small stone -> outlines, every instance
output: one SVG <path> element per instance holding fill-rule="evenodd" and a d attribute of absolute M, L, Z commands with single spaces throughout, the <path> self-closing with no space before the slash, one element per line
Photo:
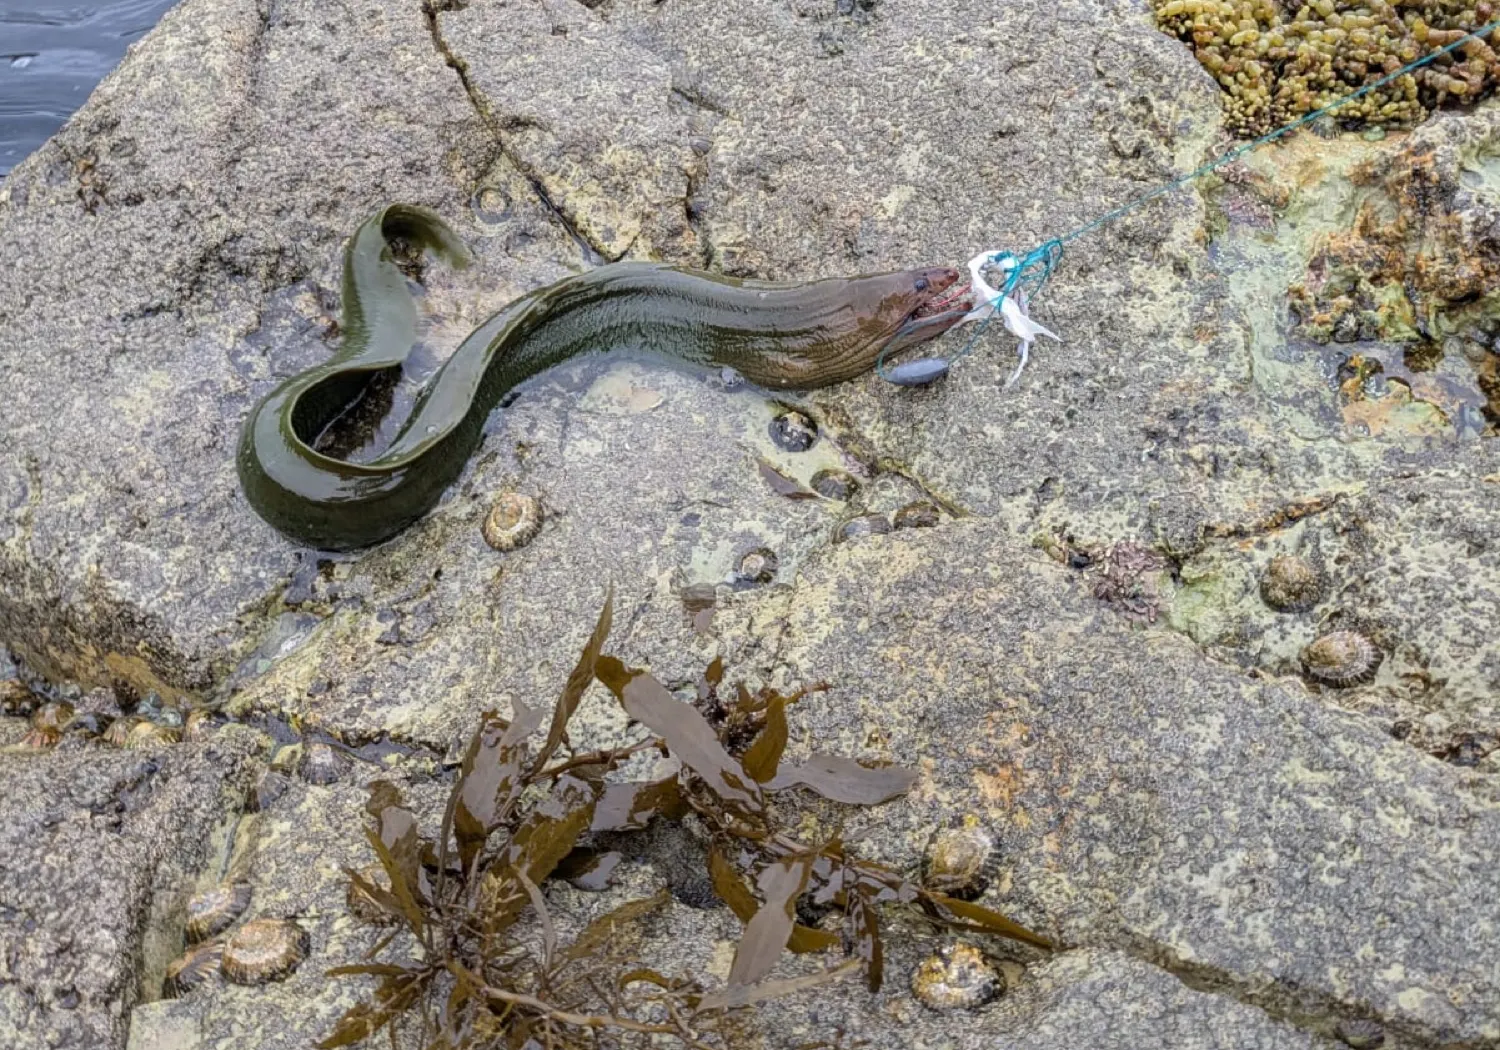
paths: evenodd
<path fill-rule="evenodd" d="M 779 568 L 779 559 L 775 552 L 766 547 L 757 547 L 741 556 L 735 575 L 736 581 L 743 584 L 768 584 L 774 579 Z"/>
<path fill-rule="evenodd" d="M 858 482 L 853 476 L 841 470 L 833 469 L 823 469 L 814 474 L 811 480 L 811 487 L 820 495 L 826 498 L 846 502 L 853 497 L 859 487 Z"/>
<path fill-rule="evenodd" d="M 809 416 L 795 409 L 787 409 L 772 419 L 769 428 L 770 437 L 777 447 L 787 452 L 802 452 L 811 448 L 816 441 L 818 432 L 816 424 Z"/>

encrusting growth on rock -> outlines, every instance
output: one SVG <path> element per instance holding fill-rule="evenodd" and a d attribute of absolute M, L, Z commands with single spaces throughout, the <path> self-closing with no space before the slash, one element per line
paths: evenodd
<path fill-rule="evenodd" d="M 1214 75 L 1226 93 L 1225 120 L 1229 130 L 1244 137 L 1257 136 L 1321 108 L 1492 21 L 1495 16 L 1491 3 L 1470 4 L 1464 0 L 1420 0 L 1416 3 L 1359 0 L 1355 3 L 1320 0 L 1298 6 L 1269 0 L 1151 0 L 1159 27 L 1192 45 L 1198 61 Z M 1337 120 L 1384 126 L 1415 124 L 1430 111 L 1451 102 L 1474 103 L 1492 92 L 1500 72 L 1500 64 L 1489 42 L 1475 40 L 1339 109 Z"/>

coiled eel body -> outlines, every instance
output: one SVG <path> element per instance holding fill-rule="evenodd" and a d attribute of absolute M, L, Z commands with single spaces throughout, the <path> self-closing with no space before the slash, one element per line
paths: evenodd
<path fill-rule="evenodd" d="M 808 389 L 845 380 L 872 368 L 882 349 L 894 353 L 934 338 L 962 318 L 962 310 L 921 316 L 924 306 L 958 279 L 957 271 L 943 267 L 795 284 L 740 280 L 654 263 L 613 263 L 557 282 L 511 302 L 470 333 L 432 378 L 389 447 L 368 462 L 351 462 L 315 450 L 317 437 L 356 401 L 375 378 L 399 369 L 417 340 L 417 307 L 391 255 L 389 240 L 399 236 L 461 268 L 471 260 L 460 239 L 437 215 L 415 206 L 390 205 L 361 225 L 346 248 L 343 281 L 343 343 L 331 359 L 287 380 L 255 406 L 244 425 L 237 460 L 242 489 L 257 512 L 281 533 L 306 546 L 334 550 L 361 548 L 392 537 L 424 515 L 456 479 L 482 438 L 484 422 L 507 390 L 549 368 L 585 353 L 633 347 L 694 364 L 733 368 L 751 382 L 772 389 Z"/>

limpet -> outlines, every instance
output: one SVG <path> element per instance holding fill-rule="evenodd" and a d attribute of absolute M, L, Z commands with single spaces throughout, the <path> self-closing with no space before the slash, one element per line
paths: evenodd
<path fill-rule="evenodd" d="M 42 705 L 31 715 L 30 722 L 33 729 L 60 732 L 67 728 L 75 718 L 75 709 L 71 704 L 61 701 L 54 701 Z"/>
<path fill-rule="evenodd" d="M 1300 655 L 1302 666 L 1308 676 L 1319 682 L 1340 687 L 1363 683 L 1373 678 L 1383 658 L 1383 653 L 1365 635 L 1353 630 L 1338 630 L 1322 636 L 1303 648 Z"/>
<path fill-rule="evenodd" d="M 182 732 L 178 729 L 143 720 L 130 728 L 123 747 L 132 750 L 145 749 L 182 742 Z"/>
<path fill-rule="evenodd" d="M 846 502 L 852 498 L 859 488 L 859 483 L 853 476 L 844 471 L 836 469 L 821 469 L 811 477 L 811 486 L 815 492 L 826 498 Z"/>
<path fill-rule="evenodd" d="M 18 715 L 27 713 L 36 702 L 36 696 L 17 678 L 0 679 L 0 714 Z"/>
<path fill-rule="evenodd" d="M 256 985 L 283 979 L 291 974 L 307 956 L 310 949 L 310 934 L 294 921 L 286 919 L 258 919 L 247 923 L 234 932 L 224 946 L 221 966 L 225 978 L 237 984 Z"/>
<path fill-rule="evenodd" d="M 973 900 L 980 896 L 992 881 L 998 856 L 997 838 L 976 815 L 967 814 L 954 824 L 938 830 L 931 839 L 924 857 L 923 884 L 929 890 L 965 901 Z"/>
<path fill-rule="evenodd" d="M 1375 1021 L 1363 1018 L 1341 1020 L 1335 1027 L 1335 1036 L 1354 1050 L 1378 1050 L 1385 1044 L 1385 1033 L 1382 1025 Z"/>
<path fill-rule="evenodd" d="M 190 947 L 184 954 L 167 966 L 165 975 L 164 992 L 168 997 L 180 997 L 219 974 L 224 947 L 222 942 L 216 941 Z"/>
<path fill-rule="evenodd" d="M 771 582 L 775 577 L 779 567 L 779 559 L 775 552 L 765 546 L 752 549 L 740 557 L 735 576 L 736 582 L 747 584 L 763 584 Z"/>
<path fill-rule="evenodd" d="M 189 943 L 201 942 L 226 930 L 242 915 L 250 903 L 251 889 L 247 883 L 231 881 L 221 883 L 209 889 L 196 894 L 188 901 L 185 937 Z"/>
<path fill-rule="evenodd" d="M 1276 610 L 1286 612 L 1300 612 L 1314 607 L 1324 596 L 1326 589 L 1326 579 L 1324 574 L 1312 561 L 1297 555 L 1283 554 L 1273 557 L 1266 567 L 1260 582 L 1260 593 L 1266 604 Z"/>
<path fill-rule="evenodd" d="M 536 498 L 513 491 L 506 491 L 496 499 L 486 517 L 482 527 L 482 534 L 487 544 L 497 551 L 512 551 L 529 543 L 539 533 L 542 520 L 541 504 Z"/>
<path fill-rule="evenodd" d="M 1002 974 L 987 963 L 981 953 L 971 945 L 956 942 L 944 945 L 918 965 L 911 978 L 911 988 L 914 995 L 922 1004 L 933 1010 L 963 1008 L 972 1009 L 990 1002 L 1001 994 L 1005 987 L 1005 980 Z"/>
<path fill-rule="evenodd" d="M 33 751 L 47 751 L 55 747 L 60 741 L 64 730 L 74 719 L 74 708 L 65 702 L 49 702 L 36 709 L 30 717 L 28 730 L 17 746 L 20 750 Z"/>
<path fill-rule="evenodd" d="M 907 504 L 899 509 L 894 516 L 894 528 L 899 529 L 927 527 L 937 526 L 940 520 L 940 511 L 933 503 L 923 500 L 918 500 Z"/>
<path fill-rule="evenodd" d="M 801 452 L 811 448 L 816 441 L 818 433 L 816 423 L 807 415 L 795 409 L 786 409 L 774 417 L 769 424 L 769 434 L 774 444 L 780 449 L 790 452 Z"/>
<path fill-rule="evenodd" d="M 838 529 L 835 539 L 839 542 L 861 539 L 873 535 L 889 533 L 892 526 L 882 514 L 866 514 L 845 521 Z"/>
<path fill-rule="evenodd" d="M 145 723 L 145 719 L 134 715 L 127 715 L 115 719 L 105 731 L 102 737 L 103 742 L 113 747 L 122 748 L 126 747 L 131 733 L 136 727 Z"/>
<path fill-rule="evenodd" d="M 303 751 L 298 770 L 303 779 L 312 784 L 325 785 L 335 783 L 347 770 L 347 760 L 330 745 L 320 741 L 312 741 L 304 744 Z"/>
<path fill-rule="evenodd" d="M 285 793 L 289 785 L 287 777 L 273 770 L 266 770 L 260 774 L 252 788 L 246 801 L 246 812 L 255 813 L 264 811 Z"/>
<path fill-rule="evenodd" d="M 196 741 L 205 739 L 214 733 L 222 723 L 218 717 L 204 709 L 193 709 L 187 714 L 183 728 L 184 739 Z"/>

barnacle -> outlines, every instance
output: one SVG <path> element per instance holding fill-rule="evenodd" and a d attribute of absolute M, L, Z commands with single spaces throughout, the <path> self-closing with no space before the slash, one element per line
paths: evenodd
<path fill-rule="evenodd" d="M 1214 75 L 1226 93 L 1224 122 L 1233 133 L 1248 137 L 1261 134 L 1324 107 L 1489 23 L 1493 17 L 1492 4 L 1455 0 L 1315 0 L 1299 5 L 1263 0 L 1151 0 L 1158 26 L 1192 45 L 1199 62 Z M 1416 123 L 1431 110 L 1450 102 L 1473 103 L 1491 92 L 1500 76 L 1500 63 L 1489 43 L 1477 39 L 1337 109 L 1337 119 L 1344 124 L 1398 125 Z"/>

